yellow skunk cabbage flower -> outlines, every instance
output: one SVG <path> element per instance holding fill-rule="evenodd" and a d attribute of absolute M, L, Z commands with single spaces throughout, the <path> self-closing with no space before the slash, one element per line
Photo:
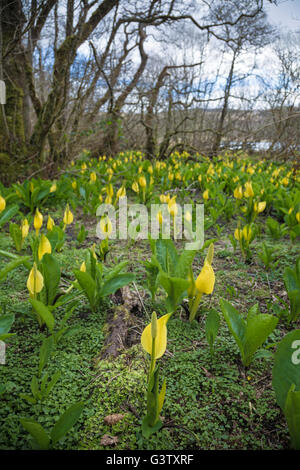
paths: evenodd
<path fill-rule="evenodd" d="M 297 212 L 296 215 L 296 219 L 299 224 L 300 222 L 300 212 Z"/>
<path fill-rule="evenodd" d="M 73 180 L 72 185 L 73 190 L 75 190 L 77 187 L 77 183 L 78 182 L 74 181 Z"/>
<path fill-rule="evenodd" d="M 105 199 L 105 204 L 111 204 L 112 202 L 112 197 L 109 195 L 107 195 Z"/>
<path fill-rule="evenodd" d="M 198 180 L 201 184 L 202 179 L 202 175 L 200 174 L 198 177 Z"/>
<path fill-rule="evenodd" d="M 255 202 L 254 205 L 254 210 L 256 213 L 260 213 L 263 212 L 266 206 L 266 201 L 262 201 L 264 202 L 257 202 L 259 203 Z"/>
<path fill-rule="evenodd" d="M 90 175 L 90 182 L 92 183 L 96 181 L 97 180 L 97 176 L 95 172 L 92 172 Z"/>
<path fill-rule="evenodd" d="M 195 282 L 196 289 L 201 293 L 210 294 L 213 292 L 215 281 L 215 275 L 212 266 L 206 260 L 200 273 Z"/>
<path fill-rule="evenodd" d="M 86 272 L 86 265 L 85 261 L 81 264 L 80 269 L 80 271 L 85 272 Z"/>
<path fill-rule="evenodd" d="M 112 197 L 114 193 L 114 191 L 113 187 L 111 183 L 109 183 L 106 187 L 106 191 L 108 196 Z"/>
<path fill-rule="evenodd" d="M 237 187 L 234 191 L 234 197 L 237 199 L 241 199 L 243 196 L 243 191 L 242 186 Z"/>
<path fill-rule="evenodd" d="M 54 182 L 50 188 L 50 193 L 55 192 L 57 188 L 57 186 L 55 182 Z"/>
<path fill-rule="evenodd" d="M 206 189 L 203 194 L 203 198 L 204 200 L 208 200 L 209 196 L 209 192 L 208 189 Z"/>
<path fill-rule="evenodd" d="M 44 286 L 44 282 L 43 277 L 41 273 L 37 268 L 36 263 L 34 263 L 33 267 L 30 272 L 27 282 L 27 287 L 31 295 L 34 296 L 42 290 Z"/>
<path fill-rule="evenodd" d="M 109 218 L 106 216 L 107 217 L 103 217 L 100 221 L 100 228 L 103 234 L 108 238 L 112 232 L 112 224 Z"/>
<path fill-rule="evenodd" d="M 178 208 L 176 202 L 176 196 L 172 197 L 168 203 L 168 210 L 170 214 L 173 218 L 176 217 L 176 216 L 178 212 Z"/>
<path fill-rule="evenodd" d="M 134 182 L 132 185 L 132 190 L 137 193 L 139 193 L 139 186 L 137 182 Z"/>
<path fill-rule="evenodd" d="M 72 224 L 74 218 L 72 213 L 69 208 L 69 204 L 67 204 L 66 211 L 65 209 L 63 221 L 66 227 L 67 224 L 68 225 Z"/>
<path fill-rule="evenodd" d="M 27 236 L 29 232 L 29 226 L 27 218 L 26 220 L 25 218 L 22 222 L 21 227 L 22 239 L 24 240 Z"/>
<path fill-rule="evenodd" d="M 162 212 L 160 211 L 158 211 L 156 215 L 156 217 L 160 225 L 162 225 L 163 221 L 163 219 Z"/>
<path fill-rule="evenodd" d="M 234 233 L 234 235 L 235 239 L 239 241 L 241 240 L 243 236 L 242 231 L 241 229 L 237 228 Z"/>
<path fill-rule="evenodd" d="M 117 192 L 116 195 L 117 199 L 121 198 L 126 196 L 126 189 L 123 185 Z"/>
<path fill-rule="evenodd" d="M 245 240 L 249 242 L 251 238 L 252 232 L 250 227 L 249 226 L 245 226 L 242 231 L 243 236 Z"/>
<path fill-rule="evenodd" d="M 0 197 L 0 213 L 4 210 L 6 206 L 6 202 L 4 198 L 1 196 Z"/>
<path fill-rule="evenodd" d="M 252 197 L 254 196 L 254 192 L 252 187 L 252 183 L 250 182 L 246 182 L 245 185 L 245 189 L 244 196 L 247 198 Z"/>
<path fill-rule="evenodd" d="M 47 225 L 47 229 L 48 231 L 52 231 L 53 227 L 55 226 L 55 222 L 54 221 L 51 217 L 52 216 L 48 215 Z"/>
<path fill-rule="evenodd" d="M 155 341 L 155 347 L 154 358 L 155 360 L 161 357 L 165 352 L 167 344 L 167 323 L 172 313 L 170 313 L 163 316 L 156 320 L 156 328 L 152 327 L 152 322 L 147 325 L 144 330 L 141 337 L 141 343 L 143 348 L 148 354 L 152 355 L 152 348 L 153 338 L 152 333 L 156 332 Z"/>
<path fill-rule="evenodd" d="M 142 187 L 140 188 L 145 188 L 147 184 L 145 176 L 140 176 L 138 180 L 139 184 Z"/>
<path fill-rule="evenodd" d="M 38 257 L 40 261 L 46 253 L 51 254 L 51 245 L 47 237 L 43 234 L 42 234 L 38 249 Z"/>
<path fill-rule="evenodd" d="M 43 217 L 41 213 L 39 211 L 37 207 L 34 218 L 34 227 L 36 231 L 36 235 L 38 235 L 39 231 L 42 226 L 43 222 Z"/>

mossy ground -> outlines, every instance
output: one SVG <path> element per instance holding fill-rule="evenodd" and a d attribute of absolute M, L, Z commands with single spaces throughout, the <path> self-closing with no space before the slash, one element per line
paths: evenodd
<path fill-rule="evenodd" d="M 278 297 L 287 301 L 282 278 L 285 266 L 294 264 L 299 248 L 299 243 L 293 243 L 287 238 L 277 241 L 269 239 L 264 235 L 253 243 L 253 260 L 246 265 L 239 251 L 234 252 L 226 235 L 233 232 L 233 226 L 227 225 L 215 247 L 214 269 L 216 274 L 216 286 L 212 297 L 204 296 L 199 316 L 192 324 L 188 323 L 184 310 L 178 310 L 168 324 L 168 341 L 167 352 L 161 360 L 161 376 L 166 376 L 167 392 L 163 412 L 163 428 L 147 441 L 141 437 L 141 419 L 145 414 L 148 359 L 139 344 L 134 345 L 112 361 L 101 361 L 95 366 L 95 358 L 99 353 L 103 344 L 106 316 L 112 305 L 110 298 L 93 314 L 84 300 L 78 303 L 69 324 L 78 326 L 78 330 L 72 337 L 63 339 L 58 345 L 46 370 L 51 374 L 60 369 L 62 375 L 51 394 L 42 404 L 31 405 L 19 397 L 21 393 L 30 393 L 30 382 L 38 367 L 38 352 L 44 335 L 30 309 L 26 284 L 27 272 L 22 266 L 12 272 L 1 285 L 0 304 L 17 317 L 12 330 L 17 334 L 8 341 L 5 366 L 0 366 L 1 383 L 6 383 L 6 391 L 1 400 L 0 413 L 0 449 L 31 449 L 30 438 L 19 422 L 20 417 L 35 419 L 49 431 L 63 411 L 71 404 L 81 400 L 85 400 L 85 409 L 76 425 L 55 448 L 64 449 L 285 449 L 289 448 L 289 437 L 284 417 L 276 403 L 271 383 L 272 359 L 258 359 L 246 370 L 242 365 L 237 347 L 223 320 L 215 346 L 215 352 L 212 358 L 205 337 L 205 317 L 207 309 L 214 307 L 219 310 L 219 297 L 227 298 L 245 315 L 250 306 L 258 302 L 262 313 L 272 312 Z M 147 241 L 111 242 L 111 249 L 106 262 L 129 260 L 128 270 L 137 273 L 136 288 L 142 293 L 146 290 L 145 272 L 142 262 L 151 257 Z M 93 233 L 86 242 L 79 246 L 69 230 L 66 245 L 58 256 L 63 273 L 72 278 L 72 270 L 80 265 L 94 237 Z M 161 289 L 154 304 L 147 293 L 136 329 L 140 334 L 154 309 L 161 315 L 165 312 L 164 294 Z M 257 255 L 263 240 L 277 250 L 279 262 L 275 270 L 266 271 Z M 274 333 L 268 339 L 269 345 L 279 340 L 289 328 L 282 320 Z M 7 232 L 3 231 L 0 237 L 0 249 L 15 251 Z M 123 413 L 125 417 L 112 427 L 104 423 L 104 417 L 115 413 Z M 104 434 L 119 438 L 115 446 L 103 446 L 100 441 Z M 204 254 L 198 254 L 194 263 L 195 274 L 201 270 Z M 205 238 L 213 238 L 216 234 L 211 230 Z M 7 260 L 0 258 L 0 270 Z M 295 323 L 291 328 L 300 327 Z"/>

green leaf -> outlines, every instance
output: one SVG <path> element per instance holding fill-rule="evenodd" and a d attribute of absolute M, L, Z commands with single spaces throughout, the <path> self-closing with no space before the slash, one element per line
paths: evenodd
<path fill-rule="evenodd" d="M 54 444 L 58 441 L 72 428 L 79 418 L 83 410 L 84 406 L 84 402 L 79 402 L 70 406 L 63 414 L 56 423 L 53 428 L 51 432 L 51 438 Z"/>
<path fill-rule="evenodd" d="M 101 290 L 100 295 L 102 297 L 112 294 L 122 287 L 130 283 L 131 282 L 135 281 L 135 275 L 131 273 L 123 273 L 125 274 L 120 274 L 109 280 L 105 282 L 104 283 Z"/>
<path fill-rule="evenodd" d="M 212 351 L 213 345 L 214 343 L 218 333 L 220 324 L 220 318 L 219 314 L 215 309 L 211 309 L 208 313 L 205 326 L 206 336 L 207 341 L 210 346 L 210 347 Z"/>
<path fill-rule="evenodd" d="M 12 325 L 15 319 L 15 318 L 14 314 L 3 314 L 5 315 L 0 315 L 0 338 L 1 340 L 1 335 L 9 332 Z"/>
<path fill-rule="evenodd" d="M 142 432 L 143 436 L 147 439 L 153 434 L 157 432 L 162 426 L 162 421 L 160 420 L 157 421 L 154 426 L 151 426 L 150 423 L 150 418 L 147 414 L 142 421 Z"/>
<path fill-rule="evenodd" d="M 95 306 L 96 294 L 96 284 L 93 278 L 86 272 L 81 271 L 79 270 L 75 270 L 74 273 L 77 280 L 81 288 L 85 294 L 89 301 L 91 307 L 93 310 Z"/>
<path fill-rule="evenodd" d="M 22 247 L 22 240 L 23 242 L 22 236 L 22 232 L 21 227 L 14 223 L 11 223 L 9 227 L 9 231 L 12 238 L 15 244 L 16 249 L 17 251 L 21 251 Z"/>
<path fill-rule="evenodd" d="M 197 252 L 196 250 L 184 250 L 181 254 L 178 260 L 178 262 L 175 269 L 175 277 L 182 278 L 186 279 L 188 275 L 190 269 L 192 265 L 194 259 Z"/>
<path fill-rule="evenodd" d="M 250 365 L 253 357 L 258 348 L 265 342 L 267 338 L 272 332 L 275 328 L 278 322 L 278 318 L 268 314 L 261 314 L 250 318 L 247 322 L 246 333 L 243 341 L 244 357 L 243 362 L 245 366 Z"/>
<path fill-rule="evenodd" d="M 8 263 L 5 267 L 5 268 L 0 271 L 0 281 L 4 280 L 9 272 L 13 270 L 17 267 L 21 265 L 21 264 L 25 264 L 26 262 L 29 258 L 28 256 L 24 257 L 19 257 Z"/>
<path fill-rule="evenodd" d="M 50 441 L 49 437 L 41 425 L 35 421 L 20 419 L 20 421 L 22 425 L 30 434 L 34 439 L 38 446 L 41 450 L 48 450 Z"/>
<path fill-rule="evenodd" d="M 61 375 L 61 371 L 57 371 L 52 377 L 46 389 L 45 394 L 45 398 L 48 397 L 51 391 L 54 387 L 59 379 Z"/>
<path fill-rule="evenodd" d="M 229 329 L 233 336 L 239 348 L 243 357 L 244 348 L 243 347 L 244 339 L 246 332 L 246 324 L 239 313 L 230 303 L 223 299 L 221 299 L 220 304 L 224 317 Z"/>
<path fill-rule="evenodd" d="M 10 220 L 10 219 L 16 215 L 19 210 L 19 206 L 18 205 L 14 205 L 9 207 L 8 207 L 1 213 L 0 220 L 0 227 Z"/>
<path fill-rule="evenodd" d="M 288 426 L 289 432 L 291 437 L 291 441 L 292 447 L 296 450 L 300 450 L 300 391 L 295 392 L 295 384 L 292 384 L 289 390 L 286 401 L 284 411 Z"/>
<path fill-rule="evenodd" d="M 41 301 L 34 299 L 29 299 L 32 305 L 37 313 L 42 319 L 45 324 L 46 322 L 47 327 L 51 333 L 54 327 L 55 321 L 54 317 L 50 311 Z"/>
<path fill-rule="evenodd" d="M 53 255 L 47 253 L 43 257 L 41 265 L 42 267 L 42 272 L 44 279 L 44 283 L 46 295 L 46 305 L 52 305 L 56 296 L 60 281 L 61 273 L 59 265 L 57 261 Z"/>
<path fill-rule="evenodd" d="M 164 288 L 168 295 L 166 303 L 167 305 L 167 309 L 168 313 L 176 311 L 177 306 L 181 300 L 184 293 L 187 289 L 189 285 L 189 281 L 185 279 L 171 277 L 161 271 L 158 277 L 157 282 Z"/>
<path fill-rule="evenodd" d="M 39 366 L 39 376 L 47 363 L 51 354 L 51 353 L 53 346 L 53 337 L 51 336 L 52 337 L 45 338 L 40 349 Z"/>
<path fill-rule="evenodd" d="M 178 255 L 174 244 L 172 240 L 158 239 L 156 242 L 156 257 L 163 271 L 171 276 L 174 275 L 178 261 Z"/>
<path fill-rule="evenodd" d="M 274 357 L 274 364 L 272 372 L 272 383 L 276 396 L 276 400 L 280 407 L 284 410 L 284 408 L 288 393 L 292 384 L 295 384 L 295 390 L 300 392 L 300 328 L 287 334 L 280 342 Z"/>
<path fill-rule="evenodd" d="M 38 380 L 36 376 L 33 376 L 31 382 L 31 388 L 32 394 L 36 400 L 40 398 L 39 389 Z"/>

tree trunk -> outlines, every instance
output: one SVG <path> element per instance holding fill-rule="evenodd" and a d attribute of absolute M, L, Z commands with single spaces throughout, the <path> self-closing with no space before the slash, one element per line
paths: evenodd
<path fill-rule="evenodd" d="M 223 135 L 223 131 L 224 127 L 225 119 L 227 115 L 230 95 L 233 79 L 234 68 L 237 55 L 237 50 L 234 50 L 233 56 L 230 69 L 229 74 L 227 78 L 224 94 L 224 98 L 222 110 L 220 118 L 218 124 L 215 141 L 212 150 L 212 154 L 215 155 L 218 153 Z"/>
<path fill-rule="evenodd" d="M 24 118 L 25 113 L 24 98 L 24 87 L 25 79 L 21 39 L 18 37 L 25 19 L 23 16 L 22 7 L 20 0 L 6 0 L 2 2 L 2 9 L 0 23 L 0 59 L 2 67 L 3 79 L 6 86 L 6 102 L 2 107 L 0 115 L 0 165 L 8 172 L 8 166 L 16 160 L 26 157 L 27 150 L 26 145 Z M 12 53 L 5 54 L 13 47 Z M 2 175 L 4 170 L 1 170 Z"/>

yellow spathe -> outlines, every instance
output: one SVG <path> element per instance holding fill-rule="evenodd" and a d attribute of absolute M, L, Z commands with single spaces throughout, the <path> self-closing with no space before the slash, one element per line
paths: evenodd
<path fill-rule="evenodd" d="M 171 315 L 171 312 L 159 318 L 156 323 L 156 327 L 155 350 L 155 355 L 154 359 L 160 358 L 164 353 L 166 349 L 167 343 L 167 329 L 166 325 Z M 152 336 L 151 332 L 152 328 L 152 323 L 149 323 L 145 328 L 142 334 L 141 338 L 141 342 L 142 346 L 147 353 L 151 355 L 152 353 Z"/>

